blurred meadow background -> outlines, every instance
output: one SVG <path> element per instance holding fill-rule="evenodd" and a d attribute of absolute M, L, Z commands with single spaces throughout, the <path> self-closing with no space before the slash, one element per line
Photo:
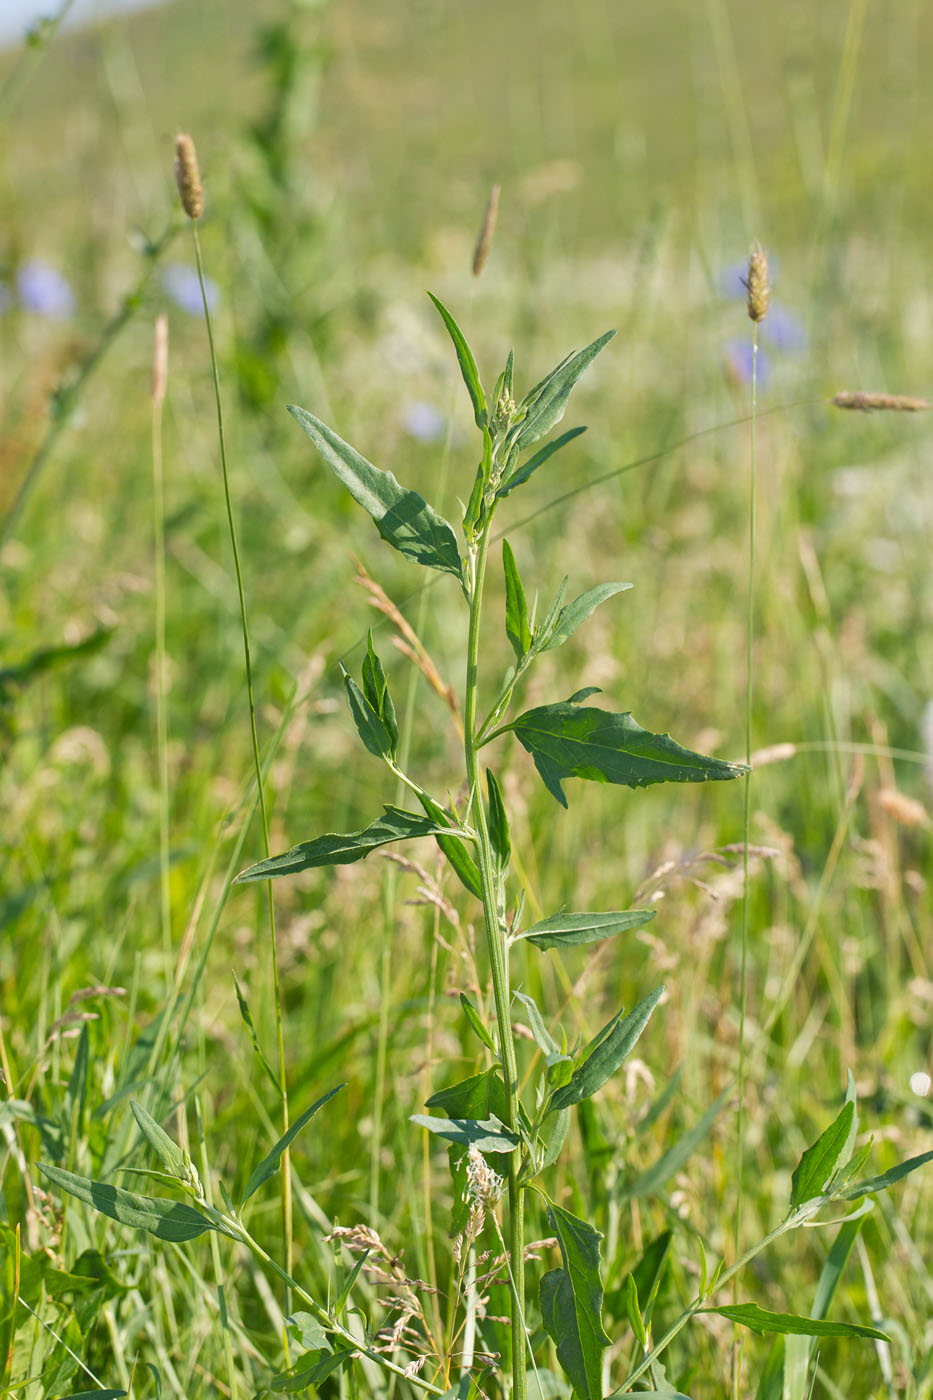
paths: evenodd
<path fill-rule="evenodd" d="M 930 816 L 933 757 L 931 420 L 926 413 L 843 412 L 829 402 L 840 389 L 924 395 L 933 387 L 932 9 L 919 0 L 538 2 L 185 0 L 74 32 L 43 30 L 0 54 L 0 939 L 0 1203 L 2 1395 L 61 1397 L 100 1384 L 140 1396 L 230 1395 L 229 1347 L 242 1395 L 263 1395 L 284 1366 L 280 1288 L 250 1260 L 206 1243 L 164 1246 L 49 1193 L 34 1168 L 40 1158 L 98 1178 L 143 1163 L 127 1101 L 140 1098 L 232 1190 L 278 1138 L 277 1100 L 254 1051 L 233 974 L 265 1055 L 273 1057 L 275 1026 L 264 891 L 229 884 L 260 852 L 238 608 L 225 523 L 208 350 L 193 257 L 171 174 L 175 131 L 195 137 L 207 192 L 201 234 L 220 363 L 274 849 L 365 824 L 393 794 L 381 769 L 358 755 L 338 662 L 356 670 L 370 625 L 398 697 L 418 678 L 358 577 L 357 560 L 418 632 L 444 681 L 459 687 L 464 621 L 455 593 L 384 548 L 284 409 L 297 402 L 452 517 L 476 472 L 469 403 L 428 288 L 457 315 L 490 382 L 513 344 L 520 387 L 610 327 L 619 333 L 575 392 L 565 423 L 590 430 L 506 506 L 528 594 L 567 575 L 576 594 L 610 577 L 634 583 L 534 675 L 527 698 L 598 684 L 610 702 L 706 753 L 743 758 L 751 332 L 741 280 L 755 239 L 772 262 L 772 309 L 760 328 L 757 537 L 745 1162 L 738 1180 L 734 1093 L 678 1170 L 651 1193 L 627 1189 L 735 1083 L 740 1018 L 741 784 L 630 791 L 573 783 L 561 812 L 516 744 L 503 755 L 520 879 L 531 911 L 657 905 L 655 921 L 597 952 L 528 958 L 524 984 L 580 1036 L 664 980 L 668 997 L 629 1065 L 583 1114 L 551 1194 L 604 1231 L 604 1318 L 621 1378 L 634 1347 L 621 1286 L 649 1240 L 671 1229 L 673 1244 L 656 1303 L 658 1330 L 695 1290 L 699 1238 L 712 1259 L 752 1241 L 781 1218 L 799 1154 L 840 1110 L 851 1069 L 877 1171 L 933 1146 Z M 438 1285 L 423 1307 L 443 1311 L 450 1189 L 445 1152 L 409 1121 L 452 1065 L 464 1077 L 480 1063 L 456 1001 L 472 984 L 473 907 L 426 846 L 407 847 L 389 932 L 383 930 L 383 858 L 275 883 L 288 1084 L 296 1112 L 344 1080 L 339 1109 L 323 1111 L 294 1147 L 296 1269 L 320 1298 L 338 1294 L 351 1262 L 332 1228 L 367 1224 L 409 1276 Z M 928 1168 L 876 1198 L 840 1283 L 832 1315 L 882 1326 L 893 1342 L 825 1340 L 814 1371 L 815 1395 L 929 1397 L 933 1391 L 933 1218 Z M 776 1311 L 808 1312 L 827 1252 L 824 1234 L 801 1231 L 755 1262 L 741 1295 Z M 676 1339 L 667 1372 L 695 1400 L 729 1393 L 732 1328 L 705 1316 Z M 412 753 L 440 793 L 455 779 L 459 739 L 442 702 L 422 682 Z M 163 442 L 164 510 L 153 488 L 152 335 L 161 311 L 170 330 Z M 160 784 L 155 638 L 160 597 L 165 607 L 167 779 Z M 489 263 L 473 278 L 472 250 L 491 185 L 502 187 Z M 771 1339 L 747 1336 L 740 1393 L 761 1394 Z M 338 1375 L 323 1395 L 415 1394 L 404 1382 Z M 253 1231 L 274 1254 L 280 1230 L 275 1192 L 252 1203 Z M 508 661 L 494 569 L 483 662 Z M 503 1348 L 494 1307 L 481 1325 L 487 1352 Z M 95 1249 L 83 1286 L 67 1272 Z M 24 1261 L 13 1304 L 16 1226 Z"/>

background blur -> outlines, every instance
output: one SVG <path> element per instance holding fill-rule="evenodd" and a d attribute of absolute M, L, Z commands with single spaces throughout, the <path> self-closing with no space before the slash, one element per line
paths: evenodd
<path fill-rule="evenodd" d="M 476 470 L 469 405 L 426 287 L 463 323 L 488 384 L 514 344 L 519 389 L 610 326 L 620 333 L 575 392 L 566 421 L 590 430 L 513 501 L 513 545 L 528 589 L 546 602 L 566 573 L 572 596 L 609 577 L 633 582 L 531 681 L 528 704 L 599 684 L 609 704 L 703 752 L 743 754 L 751 333 L 741 280 L 754 239 L 772 262 L 772 308 L 761 328 L 754 748 L 784 745 L 754 776 L 747 1237 L 756 1239 L 779 1218 L 799 1153 L 837 1113 L 851 1068 L 880 1169 L 930 1146 L 931 525 L 929 415 L 843 413 L 828 402 L 841 389 L 924 395 L 931 385 L 933 8 L 921 2 L 750 0 L 308 3 L 183 0 L 0 54 L 0 597 L 3 867 L 0 882 L 4 1030 L 14 1093 L 52 1115 L 73 1070 L 76 992 L 89 1015 L 93 1120 L 81 1169 L 94 1165 L 136 1042 L 167 1005 L 179 966 L 194 999 L 159 1080 L 175 1102 L 199 1080 L 216 1169 L 231 1180 L 274 1141 L 274 1108 L 241 1024 L 230 968 L 237 969 L 264 1045 L 273 1038 L 263 906 L 251 889 L 224 896 L 223 871 L 252 781 L 241 645 L 220 491 L 210 372 L 193 259 L 171 175 L 175 131 L 194 135 L 207 190 L 202 236 L 219 347 L 264 745 L 285 725 L 271 774 L 274 848 L 366 824 L 393 792 L 356 746 L 339 679 L 371 624 L 398 694 L 410 671 L 354 577 L 357 556 L 421 632 L 443 676 L 457 686 L 464 616 L 442 579 L 421 603 L 418 571 L 382 546 L 284 410 L 298 402 L 452 518 Z M 529 962 L 527 986 L 577 1035 L 664 980 L 670 991 L 638 1076 L 602 1095 L 564 1187 L 580 1213 L 602 1219 L 606 1188 L 591 1156 L 640 1169 L 702 1114 L 734 1073 L 738 1032 L 739 784 L 639 793 L 573 783 L 560 813 L 521 752 L 502 751 L 531 908 L 659 906 L 646 936 L 586 958 Z M 382 863 L 377 860 L 277 885 L 293 1092 L 301 1106 L 345 1078 L 347 1099 L 296 1166 L 329 1218 L 368 1220 L 426 1271 L 420 1139 L 407 1121 L 432 1087 L 427 1016 L 436 1056 L 473 1073 L 474 1052 L 456 1017 L 471 912 L 450 888 L 461 932 L 432 960 L 436 926 L 408 872 L 389 951 L 380 941 Z M 916 1175 L 876 1205 L 848 1271 L 839 1316 L 891 1320 L 897 1343 L 885 1360 L 866 1342 L 824 1346 L 819 1384 L 831 1395 L 930 1395 L 931 1209 Z M 119 1383 L 121 1347 L 157 1355 L 173 1394 L 211 1393 L 220 1349 L 206 1304 L 185 1304 L 184 1269 L 171 1252 L 150 1313 L 144 1256 L 126 1255 L 144 1322 L 122 1304 L 75 1342 Z M 150 382 L 154 319 L 169 313 L 170 351 L 165 443 L 172 877 L 170 930 L 159 924 Z M 708 1143 L 632 1226 L 626 1213 L 607 1258 L 607 1299 L 632 1266 L 632 1239 L 666 1224 L 725 1248 L 736 1203 L 734 1120 L 724 1112 Z M 806 1312 L 826 1251 L 814 1232 L 751 1278 L 744 1297 Z M 443 792 L 457 772 L 457 738 L 438 699 L 423 693 L 413 766 Z M 677 1360 L 694 1400 L 724 1392 L 730 1338 L 696 1327 Z M 241 1351 L 258 1387 L 278 1343 L 260 1282 L 245 1277 L 234 1305 L 256 1352 Z M 391 1093 L 372 1145 L 380 965 L 389 978 Z M 492 183 L 503 186 L 489 265 L 473 279 L 471 253 Z M 2 1177 L 4 1222 L 35 1218 L 13 1156 Z M 682 1062 L 681 1088 L 664 1117 L 639 1139 L 633 1127 Z M 493 599 L 483 651 L 492 675 L 509 653 Z M 662 1305 L 675 1316 L 694 1265 L 677 1262 Z M 748 1340 L 749 1387 L 757 1385 L 769 1342 Z M 444 1154 L 435 1156 L 437 1229 L 444 1236 Z"/>

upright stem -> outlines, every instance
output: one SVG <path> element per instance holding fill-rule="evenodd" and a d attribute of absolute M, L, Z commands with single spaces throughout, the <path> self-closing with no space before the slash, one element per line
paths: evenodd
<path fill-rule="evenodd" d="M 214 388 L 224 494 L 239 605 L 248 701 L 251 740 L 265 858 L 270 854 L 269 831 L 257 730 L 247 614 L 228 473 L 219 371 L 205 282 L 197 224 L 192 220 L 191 226 L 209 346 Z M 273 898 L 271 882 L 266 883 L 270 936 L 280 1095 L 283 1135 L 288 1131 L 289 1123 L 283 1021 Z M 281 1158 L 281 1196 L 283 1243 L 286 1273 L 293 1273 L 292 1209 L 289 1149 L 285 1148 Z"/>
<path fill-rule="evenodd" d="M 472 822 L 478 836 L 479 862 L 486 941 L 491 971 L 497 1019 L 499 1053 L 506 1094 L 506 1127 L 515 1132 L 519 1121 L 518 1073 L 514 1039 L 511 1026 L 508 957 L 499 905 L 499 882 L 493 857 L 478 767 L 476 737 L 477 689 L 480 621 L 491 521 L 487 520 L 471 561 L 470 614 L 464 708 L 464 746 L 467 778 L 472 797 Z M 511 1297 L 513 1400 L 526 1400 L 524 1304 L 524 1231 L 522 1190 L 518 1181 L 519 1151 L 510 1154 L 508 1166 L 508 1228 L 512 1291 Z"/>

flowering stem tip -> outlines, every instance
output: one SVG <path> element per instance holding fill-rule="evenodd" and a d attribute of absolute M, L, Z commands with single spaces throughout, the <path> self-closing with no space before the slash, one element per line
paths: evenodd
<path fill-rule="evenodd" d="M 770 288 L 767 257 L 760 245 L 756 245 L 750 255 L 746 282 L 748 315 L 753 322 L 760 322 L 767 315 Z"/>
<path fill-rule="evenodd" d="M 203 211 L 203 190 L 195 146 L 191 136 L 185 133 L 179 133 L 176 138 L 175 177 L 182 205 L 187 216 L 193 220 L 199 219 Z"/>

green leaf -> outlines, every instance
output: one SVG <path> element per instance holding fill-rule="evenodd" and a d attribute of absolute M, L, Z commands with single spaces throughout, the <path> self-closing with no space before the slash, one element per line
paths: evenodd
<path fill-rule="evenodd" d="M 72 1392 L 61 1400 L 116 1400 L 127 1395 L 127 1391 L 120 1389 L 96 1389 L 79 1392 Z"/>
<path fill-rule="evenodd" d="M 494 1116 L 501 1119 L 507 1111 L 507 1096 L 501 1075 L 497 1069 L 491 1068 L 457 1083 L 438 1090 L 426 1100 L 426 1108 L 440 1108 L 449 1117 L 459 1119 L 465 1118 L 474 1119 Z"/>
<path fill-rule="evenodd" d="M 646 1248 L 640 1259 L 629 1275 L 636 1287 L 640 1311 L 645 1321 L 646 1325 L 650 1324 L 652 1313 L 662 1279 L 669 1260 L 673 1234 L 672 1230 L 666 1230 L 654 1239 Z"/>
<path fill-rule="evenodd" d="M 361 689 L 348 673 L 344 672 L 344 682 L 351 714 L 360 737 L 367 750 L 376 757 L 391 757 L 393 753 L 393 743 L 390 735 L 377 711 L 372 706 Z"/>
<path fill-rule="evenodd" d="M 532 645 L 532 634 L 528 624 L 526 598 L 523 585 L 512 550 L 507 540 L 503 540 L 503 563 L 505 579 L 506 607 L 506 617 L 505 626 L 506 634 L 518 661 L 522 659 Z"/>
<path fill-rule="evenodd" d="M 513 490 L 527 481 L 535 471 L 553 455 L 587 430 L 584 426 L 578 426 L 566 432 L 540 449 L 507 478 L 500 486 L 496 493 L 496 498 L 500 499 L 506 496 Z"/>
<path fill-rule="evenodd" d="M 540 1283 L 540 1303 L 544 1328 L 556 1344 L 558 1360 L 581 1400 L 602 1400 L 601 1351 L 611 1344 L 601 1322 L 602 1290 L 599 1274 L 599 1242 L 602 1236 L 586 1222 L 575 1217 L 562 1208 L 549 1202 L 547 1208 L 548 1217 L 560 1247 L 564 1267 L 546 1273 Z"/>
<path fill-rule="evenodd" d="M 473 1146 L 485 1153 L 510 1153 L 521 1145 L 521 1137 L 507 1129 L 496 1117 L 486 1120 L 443 1118 L 418 1114 L 411 1116 L 411 1121 L 433 1133 L 455 1143 L 466 1146 Z"/>
<path fill-rule="evenodd" d="M 459 995 L 460 1004 L 471 1027 L 486 1048 L 494 1054 L 498 1054 L 495 1042 L 483 1023 L 478 1011 L 467 996 L 462 991 Z"/>
<path fill-rule="evenodd" d="M 504 728 L 513 730 L 523 746 L 532 756 L 543 782 L 563 807 L 568 805 L 560 783 L 570 777 L 637 787 L 668 781 L 691 782 L 734 779 L 746 771 L 744 765 L 702 756 L 679 746 L 669 735 L 652 733 L 639 726 L 630 713 L 615 714 L 595 707 L 583 708 L 569 701 L 530 709 Z"/>
<path fill-rule="evenodd" d="M 907 1160 L 879 1175 L 855 1183 L 838 1194 L 840 1199 L 849 1200 L 868 1194 L 872 1194 L 885 1189 L 933 1159 L 933 1149 Z"/>
<path fill-rule="evenodd" d="M 241 1206 L 250 1198 L 259 1187 L 276 1173 L 282 1155 L 306 1125 L 324 1105 L 346 1085 L 340 1084 L 319 1099 L 296 1120 L 276 1143 L 272 1150 L 260 1163 L 251 1174 L 244 1190 L 241 1200 Z"/>
<path fill-rule="evenodd" d="M 525 401 L 527 407 L 524 419 L 519 425 L 515 441 L 520 450 L 547 434 L 563 417 L 570 394 L 577 381 L 596 357 L 616 333 L 612 330 L 599 337 L 584 349 L 566 359 L 539 385 Z"/>
<path fill-rule="evenodd" d="M 547 1029 L 539 1009 L 533 998 L 527 994 L 515 991 L 514 995 L 516 1000 L 520 1001 L 525 1007 L 528 1013 L 529 1024 L 536 1044 L 545 1056 L 560 1055 L 560 1048 L 551 1036 Z"/>
<path fill-rule="evenodd" d="M 629 1274 L 626 1278 L 623 1288 L 626 1313 L 636 1339 L 644 1350 L 648 1350 L 645 1323 L 639 1308 L 638 1291 L 633 1275 Z"/>
<path fill-rule="evenodd" d="M 353 497 L 372 517 L 382 538 L 405 556 L 422 565 L 451 573 L 462 583 L 462 565 L 456 537 L 450 524 L 440 516 L 415 492 L 402 487 L 392 473 L 378 469 L 324 424 L 300 407 L 290 405 L 289 410 L 312 441 L 321 455 Z"/>
<path fill-rule="evenodd" d="M 856 1105 L 850 1101 L 845 1103 L 835 1120 L 821 1135 L 813 1145 L 804 1152 L 792 1177 L 791 1208 L 796 1207 L 820 1195 L 832 1175 L 849 1138 Z"/>
<path fill-rule="evenodd" d="M 79 1035 L 73 1068 L 65 1094 L 65 1098 L 68 1120 L 72 1127 L 72 1134 L 75 1139 L 81 1135 L 86 1102 L 90 1062 L 89 1038 L 88 1027 L 86 1023 L 82 1027 Z"/>
<path fill-rule="evenodd" d="M 473 405 L 475 422 L 480 429 L 485 428 L 488 420 L 488 413 L 485 395 L 478 373 L 474 358 L 463 334 L 452 315 L 435 295 L 428 291 L 429 297 L 442 317 L 454 346 L 463 379 L 469 393 Z"/>
<path fill-rule="evenodd" d="M 219 1228 L 204 1215 L 187 1204 L 162 1198 L 143 1197 L 109 1184 L 91 1180 L 57 1167 L 40 1163 L 39 1168 L 56 1186 L 81 1200 L 106 1216 L 125 1225 L 141 1228 L 163 1240 L 176 1243 L 192 1239 L 211 1229 Z"/>
<path fill-rule="evenodd" d="M 300 1357 L 291 1371 L 274 1376 L 269 1383 L 270 1389 L 277 1393 L 291 1393 L 309 1389 L 320 1384 L 331 1374 L 351 1361 L 356 1354 L 355 1350 L 343 1345 L 340 1350 L 320 1349 L 309 1351 Z"/>
<path fill-rule="evenodd" d="M 732 1086 L 728 1085 L 698 1122 L 650 1167 L 638 1175 L 634 1181 L 623 1190 L 627 1197 L 643 1197 L 657 1192 L 663 1184 L 683 1166 L 709 1134 L 716 1117 L 732 1091 Z"/>
<path fill-rule="evenodd" d="M 541 1173 L 558 1160 L 569 1130 L 571 1117 L 569 1108 L 549 1116 L 540 1134 L 539 1143 L 544 1145 L 544 1151 L 537 1168 Z"/>
<path fill-rule="evenodd" d="M 631 583 L 621 582 L 611 582 L 599 585 L 587 591 L 562 609 L 558 616 L 555 628 L 545 643 L 541 647 L 542 651 L 556 648 L 564 644 L 593 611 L 611 596 L 634 587 Z"/>
<path fill-rule="evenodd" d="M 130 1108 L 143 1135 L 171 1175 L 180 1180 L 187 1176 L 184 1154 L 174 1141 L 167 1135 L 158 1123 L 139 1102 L 131 1099 Z"/>
<path fill-rule="evenodd" d="M 776 1333 L 788 1335 L 859 1337 L 890 1341 L 888 1336 L 877 1328 L 785 1313 L 776 1313 L 762 1309 L 754 1303 L 705 1308 L 699 1311 L 720 1315 L 761 1335 Z"/>
<path fill-rule="evenodd" d="M 453 834 L 443 835 L 434 835 L 438 846 L 465 888 L 477 898 L 482 900 L 482 884 L 479 870 L 463 841 Z M 437 803 L 426 794 L 419 792 L 418 797 L 427 815 L 438 823 L 447 823 L 448 827 L 453 825 L 452 820 Z"/>
<path fill-rule="evenodd" d="M 583 945 L 609 938 L 617 933 L 641 927 L 655 917 L 655 910 L 630 910 L 604 913 L 577 913 L 563 912 L 553 915 L 514 935 L 515 940 L 527 940 L 540 949 L 558 948 Z"/>
<path fill-rule="evenodd" d="M 394 757 L 399 741 L 399 733 L 395 708 L 389 691 L 384 669 L 374 647 L 372 632 L 370 628 L 367 640 L 367 653 L 363 661 L 362 670 L 363 693 L 374 711 L 379 717 L 390 739 L 389 755 Z"/>
<path fill-rule="evenodd" d="M 503 875 L 508 870 L 511 854 L 511 842 L 509 822 L 500 787 L 493 771 L 487 768 L 486 772 L 489 803 L 489 834 L 499 874 Z"/>
<path fill-rule="evenodd" d="M 483 461 L 479 464 L 469 499 L 463 515 L 463 529 L 467 538 L 471 541 L 475 538 L 476 528 L 483 514 L 484 493 L 487 479 L 487 464 L 485 453 Z M 488 431 L 485 436 L 488 442 Z"/>
<path fill-rule="evenodd" d="M 647 996 L 623 1019 L 619 1020 L 574 1072 L 568 1084 L 556 1092 L 551 1101 L 551 1110 L 558 1110 L 572 1105 L 590 1097 L 599 1090 L 618 1069 L 631 1051 L 645 1027 L 664 990 L 663 985 Z"/>
<path fill-rule="evenodd" d="M 277 1093 L 281 1096 L 281 1089 L 276 1074 L 267 1060 L 261 1048 L 250 1008 L 235 972 L 233 972 L 238 1007 L 254 1052 L 257 1056 L 262 1067 Z"/>
<path fill-rule="evenodd" d="M 232 883 L 245 883 L 291 875 L 310 868 L 355 863 L 379 847 L 397 841 L 437 835 L 450 829 L 430 819 L 387 805 L 381 817 L 360 831 L 344 834 L 330 833 L 294 847 L 285 853 L 266 859 L 240 873 Z"/>

